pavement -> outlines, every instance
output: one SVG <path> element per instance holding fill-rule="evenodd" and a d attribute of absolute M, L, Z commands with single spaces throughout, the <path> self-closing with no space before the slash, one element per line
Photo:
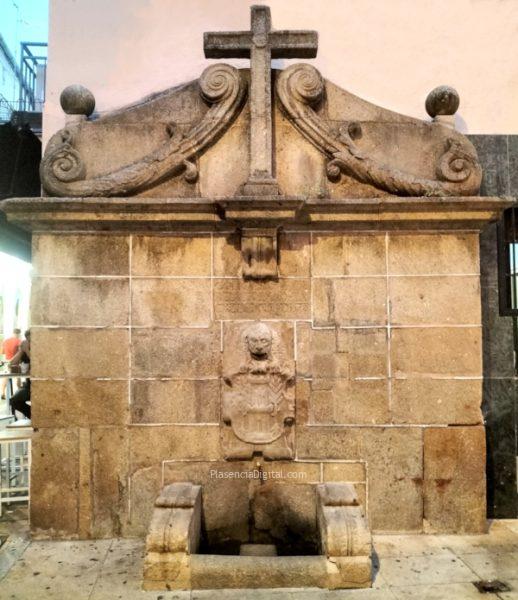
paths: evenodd
<path fill-rule="evenodd" d="M 374 563 L 375 579 L 372 589 L 330 591 L 315 589 L 209 590 L 186 592 L 145 592 L 140 589 L 144 546 L 143 539 L 114 539 L 83 541 L 30 541 L 25 508 L 19 507 L 5 513 L 0 523 L 0 539 L 8 536 L 0 551 L 0 600 L 261 600 L 461 600 L 484 599 L 518 600 L 518 520 L 497 520 L 490 523 L 489 534 L 472 536 L 434 535 L 374 535 Z M 473 584 L 478 581 L 496 579 L 506 583 L 509 588 L 507 592 L 481 594 Z"/>

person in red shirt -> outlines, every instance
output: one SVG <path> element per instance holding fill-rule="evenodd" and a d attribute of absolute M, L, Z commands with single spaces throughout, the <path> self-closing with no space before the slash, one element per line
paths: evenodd
<path fill-rule="evenodd" d="M 22 330 L 18 329 L 14 329 L 11 337 L 7 338 L 3 341 L 2 348 L 2 353 L 6 362 L 10 362 L 18 352 L 21 342 L 20 335 Z M 5 400 L 5 391 L 7 384 L 7 378 L 2 378 L 0 382 L 1 394 L 1 398 Z"/>

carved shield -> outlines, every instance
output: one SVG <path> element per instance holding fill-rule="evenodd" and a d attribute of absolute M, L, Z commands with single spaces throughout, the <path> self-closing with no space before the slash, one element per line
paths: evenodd
<path fill-rule="evenodd" d="M 266 444 L 272 442 L 281 436 L 284 430 L 284 420 L 286 416 L 286 400 L 283 394 L 283 387 L 275 378 L 265 377 L 244 376 L 239 378 L 239 385 L 235 382 L 233 388 L 225 390 L 223 400 L 227 413 L 231 420 L 231 426 L 236 436 L 243 441 L 252 444 Z"/>

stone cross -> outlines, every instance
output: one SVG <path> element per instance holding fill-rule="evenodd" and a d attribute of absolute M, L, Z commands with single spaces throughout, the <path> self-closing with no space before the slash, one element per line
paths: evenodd
<path fill-rule="evenodd" d="M 278 186 L 273 174 L 271 66 L 271 58 L 315 58 L 318 46 L 318 35 L 316 31 L 272 30 L 270 11 L 268 6 L 251 6 L 251 31 L 233 32 L 209 32 L 204 34 L 204 49 L 206 58 L 250 58 L 250 110 L 251 114 L 250 135 L 250 174 L 243 190 L 244 195 L 275 195 L 279 193 Z"/>

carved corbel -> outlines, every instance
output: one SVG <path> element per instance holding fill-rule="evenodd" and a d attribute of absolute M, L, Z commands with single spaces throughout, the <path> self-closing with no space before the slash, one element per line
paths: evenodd
<path fill-rule="evenodd" d="M 445 139 L 443 154 L 439 157 L 436 167 L 437 180 L 420 177 L 385 164 L 369 156 L 355 141 L 362 136 L 361 123 L 351 122 L 341 128 L 337 134 L 333 132 L 313 108 L 323 99 L 325 86 L 322 76 L 313 66 L 305 64 L 296 64 L 282 71 L 277 79 L 276 90 L 282 108 L 296 129 L 302 133 L 311 143 L 329 159 L 327 166 L 327 175 L 330 180 L 338 180 L 343 173 L 359 181 L 396 195 L 415 196 L 453 196 L 477 194 L 481 184 L 482 172 L 477 156 L 462 136 L 453 131 Z"/>
<path fill-rule="evenodd" d="M 278 279 L 278 236 L 279 232 L 278 228 L 243 228 L 240 233 L 241 237 L 242 271 L 243 278 L 247 280 L 274 280 Z"/>
<path fill-rule="evenodd" d="M 84 123 L 73 123 L 57 134 L 56 138 L 49 144 L 49 148 L 41 163 L 40 174 L 43 187 L 48 194 L 55 196 L 88 197 L 125 196 L 135 194 L 161 182 L 167 177 L 182 174 L 189 183 L 196 181 L 198 174 L 195 159 L 219 138 L 238 115 L 245 99 L 247 85 L 237 68 L 224 64 L 218 64 L 209 67 L 203 72 L 199 80 L 200 92 L 204 100 L 211 105 L 201 121 L 184 134 L 169 126 L 170 139 L 152 152 L 137 161 L 105 174 L 89 178 L 82 158 L 75 146 L 75 139 Z"/>

